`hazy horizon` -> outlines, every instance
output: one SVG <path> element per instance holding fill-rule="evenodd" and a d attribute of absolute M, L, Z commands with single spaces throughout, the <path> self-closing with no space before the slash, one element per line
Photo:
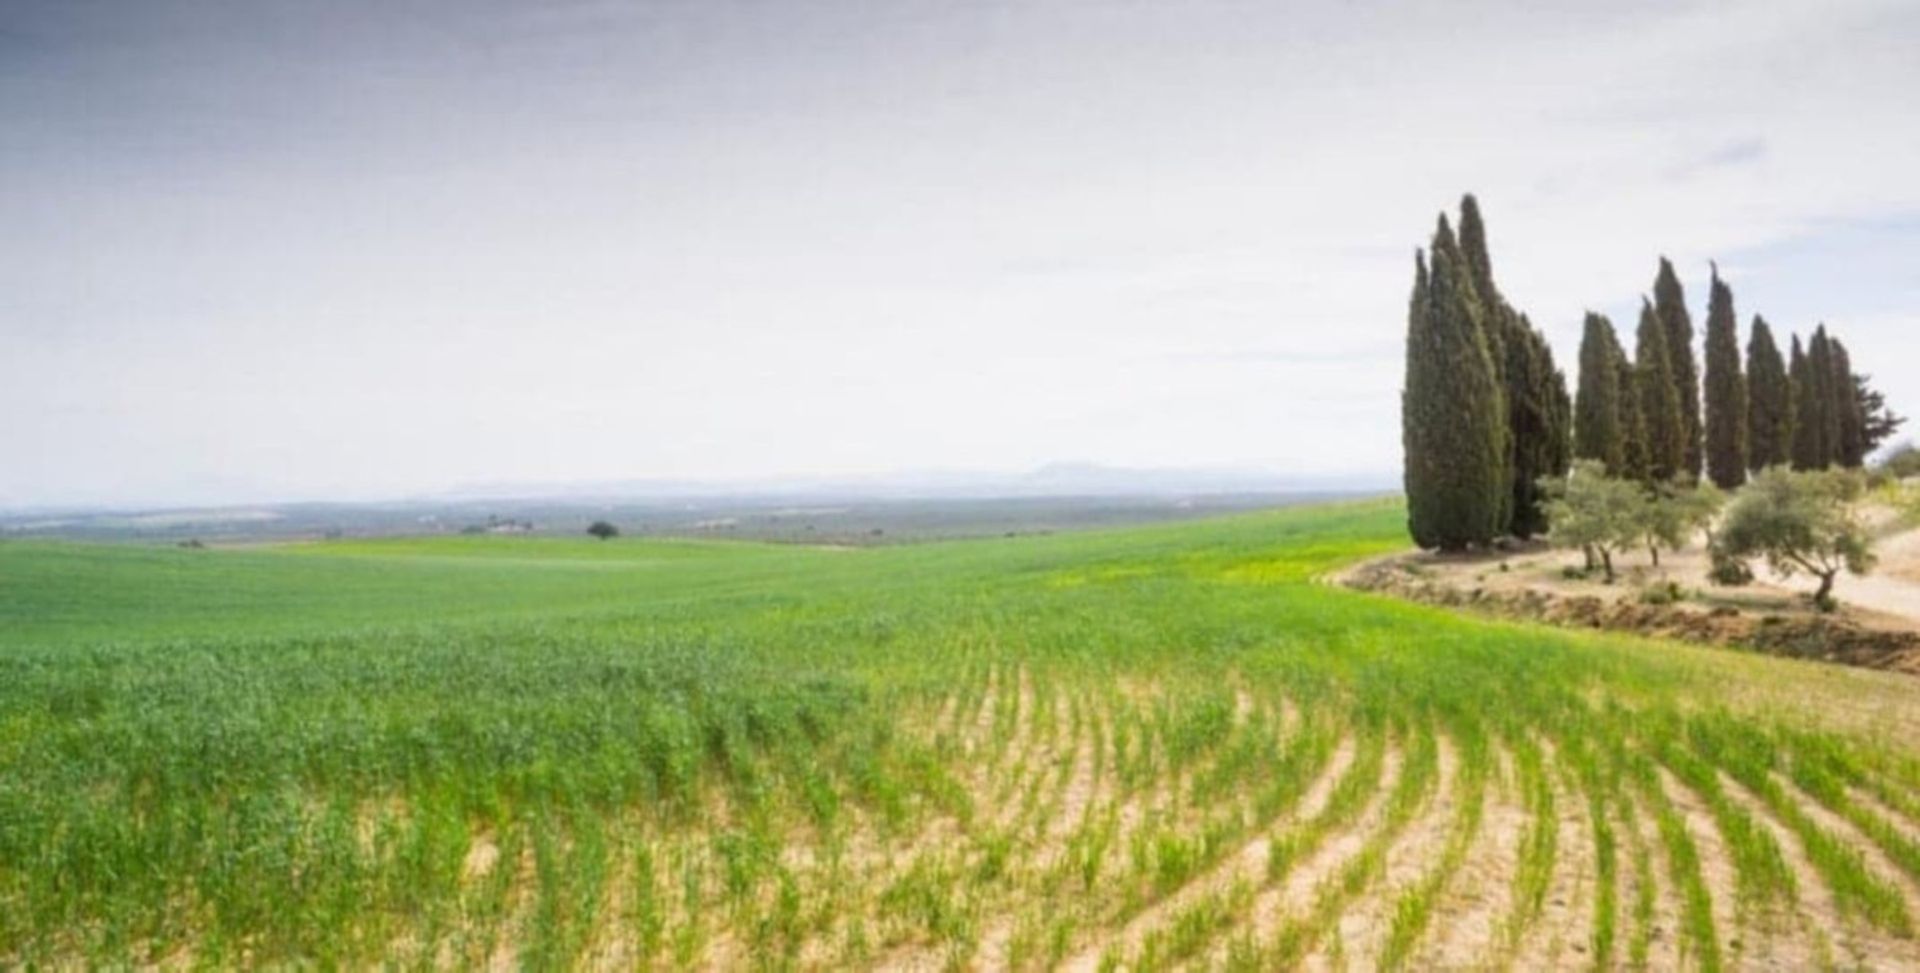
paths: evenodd
<path fill-rule="evenodd" d="M 710 500 L 782 502 L 796 500 L 939 502 L 958 500 L 1042 498 L 1145 498 L 1245 496 L 1374 495 L 1399 490 L 1399 471 L 1353 474 L 1292 475 L 1280 470 L 1245 467 L 1127 468 L 1061 461 L 1023 470 L 904 469 L 850 474 L 769 474 L 730 478 L 646 478 L 542 481 L 502 479 L 455 482 L 407 492 L 358 496 L 236 493 L 198 499 L 170 498 L 0 504 L 0 519 L 66 514 L 293 508 L 317 505 L 384 507 L 426 504 L 508 502 L 548 502 L 560 504 L 657 503 Z"/>
<path fill-rule="evenodd" d="M 15 2 L 0 23 L 0 507 L 386 499 L 487 481 L 762 480 L 946 470 L 1011 473 L 1069 461 L 1132 469 L 1259 469 L 1300 477 L 1398 477 L 1402 338 L 1413 251 L 1466 190 L 1482 200 L 1501 289 L 1548 334 L 1571 381 L 1582 311 L 1607 311 L 1626 336 L 1661 254 L 1675 260 L 1699 327 L 1711 260 L 1733 286 L 1743 334 L 1756 311 L 1782 332 L 1832 326 L 1899 413 L 1920 416 L 1919 128 L 1907 103 L 1920 85 L 1920 7 L 1891 1 L 1716 3 L 1480 3 L 1410 11 L 1349 2 L 960 4 L 546 2 Z"/>

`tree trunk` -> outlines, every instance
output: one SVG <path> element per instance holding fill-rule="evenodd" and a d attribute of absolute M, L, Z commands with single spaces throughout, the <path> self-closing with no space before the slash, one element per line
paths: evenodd
<path fill-rule="evenodd" d="M 1609 549 L 1601 548 L 1600 553 L 1604 570 L 1604 574 L 1606 583 L 1611 584 L 1615 582 L 1615 574 L 1611 558 L 1611 553 Z"/>
<path fill-rule="evenodd" d="M 1657 543 L 1649 543 L 1648 548 L 1651 560 L 1652 566 L 1656 568 L 1660 567 L 1659 550 Z"/>
<path fill-rule="evenodd" d="M 1593 571 L 1598 565 L 1598 560 L 1593 545 L 1583 545 L 1583 552 L 1585 560 L 1585 570 L 1589 572 Z"/>
<path fill-rule="evenodd" d="M 1821 583 L 1813 598 L 1816 610 L 1820 612 L 1830 612 L 1835 609 L 1836 604 L 1831 595 L 1838 569 L 1818 574 Z"/>

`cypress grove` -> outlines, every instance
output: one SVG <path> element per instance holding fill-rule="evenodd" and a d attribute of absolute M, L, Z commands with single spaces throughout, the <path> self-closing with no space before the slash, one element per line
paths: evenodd
<path fill-rule="evenodd" d="M 1742 374 L 1737 322 L 1731 289 L 1719 276 L 1716 264 L 1713 268 L 1705 340 L 1705 460 L 1707 475 L 1716 486 L 1730 491 L 1744 483 L 1748 462 L 1748 391 L 1746 377 Z"/>
<path fill-rule="evenodd" d="M 1747 350 L 1746 366 L 1748 387 L 1748 465 L 1751 472 L 1791 462 L 1794 428 L 1794 394 L 1787 370 L 1769 325 L 1757 314 L 1753 320 Z"/>

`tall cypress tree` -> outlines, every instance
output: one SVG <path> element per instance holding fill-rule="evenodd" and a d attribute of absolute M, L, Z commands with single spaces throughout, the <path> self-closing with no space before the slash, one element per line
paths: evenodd
<path fill-rule="evenodd" d="M 1521 314 L 1521 320 L 1540 354 L 1540 381 L 1536 385 L 1542 396 L 1546 434 L 1540 445 L 1541 475 L 1562 478 L 1572 471 L 1572 395 L 1567 390 L 1567 374 L 1553 360 L 1553 346 L 1544 333 Z"/>
<path fill-rule="evenodd" d="M 1505 405 L 1470 270 L 1445 217 L 1441 217 L 1433 241 L 1430 266 L 1416 261 L 1416 282 L 1410 308 L 1403 410 L 1403 442 L 1410 533 L 1420 546 L 1452 551 L 1490 543 L 1501 531 L 1503 510 L 1509 493 L 1506 471 Z"/>
<path fill-rule="evenodd" d="M 1705 459 L 1708 476 L 1719 488 L 1731 490 L 1744 483 L 1748 459 L 1748 391 L 1746 377 L 1742 374 L 1736 316 L 1730 287 L 1718 276 L 1716 264 L 1713 268 L 1706 328 L 1705 359 Z"/>
<path fill-rule="evenodd" d="M 1616 344 L 1614 351 L 1617 372 L 1620 382 L 1619 394 L 1622 434 L 1623 465 L 1620 471 L 1621 477 L 1643 482 L 1650 478 L 1648 433 L 1639 390 L 1639 381 L 1634 365 L 1627 357 L 1623 348 Z"/>
<path fill-rule="evenodd" d="M 1829 448 L 1825 435 L 1826 423 L 1825 382 L 1815 371 L 1810 354 L 1804 351 L 1797 333 L 1791 341 L 1790 375 L 1795 407 L 1794 433 L 1791 460 L 1795 470 L 1815 470 L 1824 468 L 1828 464 Z M 1815 336 L 1820 345 L 1825 341 Z"/>
<path fill-rule="evenodd" d="M 1622 387 L 1620 353 L 1611 322 L 1602 315 L 1588 311 L 1585 317 L 1579 355 L 1579 375 L 1573 412 L 1574 455 L 1579 458 L 1596 460 L 1604 464 L 1607 470 L 1617 475 L 1626 470 L 1626 433 L 1621 401 Z"/>
<path fill-rule="evenodd" d="M 1823 323 L 1816 329 L 1807 347 L 1807 369 L 1812 383 L 1812 394 L 1816 403 L 1811 419 L 1819 424 L 1818 449 L 1815 455 L 1816 468 L 1830 467 L 1841 461 L 1843 420 L 1838 407 L 1839 399 L 1834 388 L 1834 360 L 1832 340 Z"/>
<path fill-rule="evenodd" d="M 1682 287 L 1670 261 L 1662 256 L 1654 287 L 1654 307 L 1667 343 L 1667 366 L 1678 401 L 1682 455 L 1679 470 L 1690 481 L 1698 481 L 1702 466 L 1702 423 L 1699 373 L 1692 346 L 1693 330 Z"/>
<path fill-rule="evenodd" d="M 1517 505 L 1531 500 L 1534 476 L 1522 467 L 1520 427 L 1529 421 L 1517 413 L 1529 399 L 1524 386 L 1525 356 L 1518 313 L 1502 298 L 1493 280 L 1486 228 L 1476 199 L 1471 193 L 1462 197 L 1458 244 L 1468 283 L 1480 307 L 1489 350 L 1508 411 L 1504 417 L 1504 449 L 1501 474 L 1511 485 L 1500 511 L 1501 533 L 1523 537 L 1530 536 L 1532 516 L 1527 514 L 1524 532 L 1515 522 L 1520 516 Z"/>
<path fill-rule="evenodd" d="M 1543 450 L 1546 466 L 1543 472 L 1557 479 L 1565 477 L 1570 471 L 1572 462 L 1572 401 L 1565 372 L 1555 364 L 1550 344 L 1540 330 L 1528 328 L 1538 341 L 1546 367 L 1546 387 L 1548 440 Z"/>
<path fill-rule="evenodd" d="M 1794 398 L 1786 367 L 1769 326 L 1762 317 L 1755 315 L 1747 350 L 1748 406 L 1748 468 L 1755 473 L 1770 466 L 1788 463 L 1792 459 Z"/>
<path fill-rule="evenodd" d="M 1645 479 L 1651 482 L 1665 482 L 1681 474 L 1687 457 L 1686 446 L 1687 424 L 1668 357 L 1667 330 L 1657 315 L 1653 305 L 1644 301 L 1636 338 L 1636 356 L 1634 372 L 1644 425 L 1647 463 Z"/>
<path fill-rule="evenodd" d="M 1829 349 L 1831 364 L 1829 393 L 1837 433 L 1833 451 L 1834 461 L 1843 467 L 1856 469 L 1863 466 L 1868 449 L 1866 440 L 1865 417 L 1859 398 L 1848 351 L 1840 340 L 1829 336 Z"/>

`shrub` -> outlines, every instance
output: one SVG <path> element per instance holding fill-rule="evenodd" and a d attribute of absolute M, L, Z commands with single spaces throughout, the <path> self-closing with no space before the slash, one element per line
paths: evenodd
<path fill-rule="evenodd" d="M 1675 604 L 1685 600 L 1685 591 L 1673 580 L 1645 586 L 1639 593 L 1640 602 L 1647 605 L 1661 606 Z"/>
<path fill-rule="evenodd" d="M 619 535 L 619 529 L 610 522 L 603 520 L 596 520 L 587 529 L 587 533 L 603 541 Z"/>

